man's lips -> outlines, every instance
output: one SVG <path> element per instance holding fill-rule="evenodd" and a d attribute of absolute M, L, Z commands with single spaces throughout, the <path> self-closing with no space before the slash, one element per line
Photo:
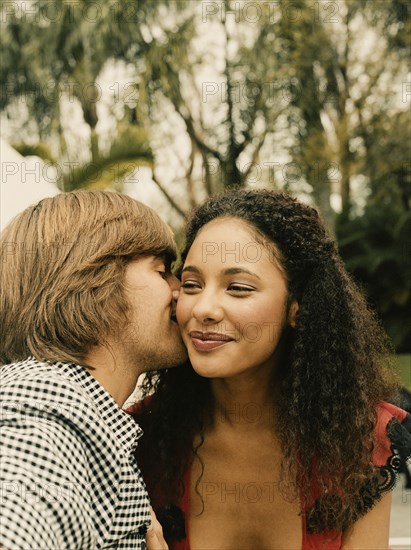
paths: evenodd
<path fill-rule="evenodd" d="M 207 332 L 193 331 L 189 334 L 194 347 L 199 351 L 211 351 L 216 348 L 220 347 L 229 342 L 234 341 L 232 337 L 221 333 L 211 332 Z"/>

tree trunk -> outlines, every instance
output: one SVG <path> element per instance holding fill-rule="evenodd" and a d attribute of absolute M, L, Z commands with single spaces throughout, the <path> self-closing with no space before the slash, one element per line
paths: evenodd
<path fill-rule="evenodd" d="M 225 189 L 233 188 L 237 188 L 244 187 L 243 179 L 239 170 L 236 163 L 236 158 L 233 157 L 224 162 L 221 167 L 222 177 L 222 182 Z"/>
<path fill-rule="evenodd" d="M 322 168 L 317 166 L 311 172 L 315 171 L 315 175 L 312 176 L 317 179 L 317 184 L 313 188 L 313 194 L 315 202 L 326 225 L 331 234 L 334 235 L 335 231 L 335 213 L 331 206 L 330 200 L 331 190 L 331 183 L 328 176 L 326 168 Z"/>
<path fill-rule="evenodd" d="M 91 131 L 90 138 L 90 142 L 91 152 L 92 162 L 96 162 L 98 160 L 99 156 L 99 148 L 98 135 L 95 129 L 91 127 L 90 130 Z"/>

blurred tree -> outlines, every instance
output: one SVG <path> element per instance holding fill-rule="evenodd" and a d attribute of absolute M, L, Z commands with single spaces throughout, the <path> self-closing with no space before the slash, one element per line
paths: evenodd
<path fill-rule="evenodd" d="M 411 224 L 411 161 L 410 157 L 411 129 L 410 118 L 408 112 L 400 112 L 391 123 L 396 129 L 387 134 L 387 128 L 384 120 L 374 120 L 372 126 L 373 134 L 364 136 L 367 143 L 367 166 L 364 170 L 369 175 L 371 183 L 366 207 L 362 213 L 343 211 L 337 221 L 337 234 L 339 241 L 340 251 L 348 269 L 364 289 L 371 303 L 377 311 L 398 352 L 407 353 L 411 352 L 411 327 L 409 316 L 411 305 L 411 253 L 410 246 Z"/>
<path fill-rule="evenodd" d="M 121 188 L 125 176 L 140 164 L 153 166 L 153 158 L 146 129 L 123 108 L 113 136 L 105 152 L 101 151 L 97 126 L 99 122 L 99 105 L 102 94 L 98 79 L 116 48 L 120 48 L 125 36 L 124 31 L 133 32 L 134 44 L 138 44 L 137 54 L 143 56 L 145 42 L 137 24 L 144 15 L 156 11 L 156 1 L 145 0 L 137 10 L 137 4 L 128 3 L 128 13 L 124 12 L 125 7 L 107 0 L 51 3 L 46 0 L 33 0 L 23 3 L 2 2 L 2 22 L 3 52 L 0 68 L 0 77 L 3 84 L 0 102 L 0 107 L 10 118 L 23 107 L 26 111 L 26 122 L 20 135 L 15 136 L 15 146 L 22 153 L 39 155 L 46 160 L 54 163 L 60 174 L 59 185 L 64 190 L 92 186 Z M 70 150 L 69 140 L 80 141 L 80 136 L 68 136 L 64 124 L 64 107 L 74 103 L 80 104 L 83 119 L 89 130 L 89 144 L 81 150 L 81 161 L 77 157 L 78 149 Z M 33 148 L 33 141 L 38 144 Z"/>
<path fill-rule="evenodd" d="M 404 211 L 400 204 L 402 200 L 397 186 L 388 180 L 384 193 L 391 192 L 390 201 L 384 200 L 381 196 L 370 199 L 362 215 L 356 217 L 352 220 L 341 218 L 337 224 L 340 252 L 348 269 L 363 288 L 371 304 L 377 311 L 397 351 L 403 353 L 411 353 L 411 326 L 409 316 L 411 301 L 411 256 L 409 235 L 411 234 L 411 210 Z"/>
<path fill-rule="evenodd" d="M 178 13 L 164 7 L 166 16 L 148 29 L 149 38 L 143 64 L 139 64 L 132 38 L 118 55 L 138 68 L 141 95 L 140 116 L 158 137 L 159 150 L 174 151 L 174 165 L 185 170 L 172 180 L 186 210 L 209 194 L 227 187 L 257 184 L 285 188 L 297 193 L 308 189 L 332 230 L 335 220 L 335 211 L 330 204 L 332 194 L 340 198 L 342 210 L 350 211 L 353 188 L 370 186 L 376 165 L 370 169 L 368 158 L 371 145 L 378 159 L 378 142 L 372 138 L 382 120 L 388 136 L 397 131 L 396 118 L 407 109 L 400 92 L 407 72 L 406 44 L 407 4 L 392 9 L 390 3 L 359 0 L 313 3 L 308 0 L 251 3 L 226 0 L 222 2 L 187 3 Z M 294 165 L 294 172 L 287 172 L 287 163 Z"/>
<path fill-rule="evenodd" d="M 159 38 L 152 40 L 146 52 L 140 76 L 145 102 L 141 116 L 156 127 L 156 131 L 163 132 L 164 118 L 171 120 L 176 117 L 183 123 L 176 128 L 183 130 L 188 137 L 186 157 L 177 155 L 177 161 L 185 165 L 183 197 L 188 199 L 188 206 L 194 206 L 203 195 L 234 186 L 244 186 L 248 176 L 268 133 L 274 131 L 276 121 L 283 108 L 273 102 L 270 93 L 268 74 L 273 77 L 277 63 L 276 56 L 261 56 L 260 51 L 272 49 L 275 38 L 268 23 L 268 12 L 265 7 L 262 11 L 264 22 L 258 26 L 248 24 L 243 20 L 240 26 L 230 24 L 225 14 L 229 10 L 230 2 L 226 0 L 221 3 L 222 13 L 210 15 L 210 21 L 202 21 L 198 3 L 186 3 L 185 9 L 179 12 L 180 20 L 174 15 L 174 24 L 170 25 L 170 17 L 165 18 L 166 23 L 158 22 L 155 29 Z M 135 51 L 131 40 L 128 50 L 122 52 L 125 60 L 138 66 Z M 253 32 L 256 38 L 248 44 L 243 40 L 246 31 Z M 249 160 L 246 168 L 242 170 L 240 158 L 244 154 Z M 205 30 L 211 32 L 216 41 L 211 42 Z"/>
<path fill-rule="evenodd" d="M 368 87 L 354 98 L 353 108 L 357 118 L 354 141 L 360 152 L 356 151 L 357 171 L 366 178 L 368 193 L 367 202 L 363 212 L 356 211 L 354 201 L 348 201 L 337 221 L 337 231 L 341 253 L 349 270 L 363 287 L 371 303 L 376 309 L 398 352 L 411 352 L 411 330 L 409 314 L 411 303 L 411 257 L 409 244 L 411 231 L 411 121 L 407 107 L 409 90 L 405 75 L 411 41 L 409 32 L 411 4 L 401 1 L 381 3 L 382 16 L 377 17 L 370 9 L 360 12 L 372 25 L 384 30 L 385 41 L 384 56 L 380 58 L 374 55 L 374 65 L 368 68 L 367 75 L 370 79 Z M 393 82 L 387 81 L 389 74 Z M 390 72 L 385 68 L 389 63 Z M 368 2 L 366 8 L 372 8 Z"/>
<path fill-rule="evenodd" d="M 298 127 L 297 139 L 293 147 L 293 158 L 302 166 L 308 182 L 313 186 L 313 195 L 330 227 L 333 227 L 335 212 L 331 209 L 330 198 L 332 192 L 339 193 L 342 211 L 350 211 L 353 182 L 359 177 L 371 183 L 378 165 L 370 162 L 370 147 L 374 149 L 375 159 L 379 158 L 379 141 L 373 137 L 382 121 L 388 136 L 399 131 L 395 120 L 405 112 L 406 104 L 401 91 L 409 63 L 406 41 L 407 9 L 409 18 L 410 5 L 403 2 L 393 10 L 392 2 L 378 2 L 366 0 L 351 0 L 335 2 L 312 2 L 301 0 L 292 3 L 301 15 L 291 26 L 280 20 L 279 29 L 285 38 L 287 46 L 284 60 L 292 69 L 295 81 L 291 104 L 297 109 L 290 112 L 290 121 Z M 406 132 L 400 138 L 406 140 Z"/>
<path fill-rule="evenodd" d="M 4 84 L 0 107 L 10 115 L 22 96 L 28 113 L 25 133 L 38 131 L 37 142 L 47 141 L 56 161 L 73 160 L 73 137 L 68 135 L 63 122 L 65 101 L 78 102 L 89 133 L 87 169 L 77 170 L 72 185 L 90 185 L 90 178 L 78 177 L 79 172 L 95 174 L 99 166 L 111 166 L 110 152 L 126 150 L 121 173 L 126 172 L 131 158 L 153 165 L 153 179 L 173 208 L 181 215 L 209 194 L 227 187 L 255 184 L 311 194 L 332 230 L 335 214 L 330 197 L 340 197 L 343 211 L 350 210 L 353 186 L 369 187 L 380 176 L 379 145 L 372 137 L 384 128 L 388 137 L 398 131 L 395 121 L 407 105 L 401 101 L 401 86 L 406 70 L 407 35 L 409 3 L 404 0 L 341 0 L 334 2 L 303 0 L 253 3 L 230 0 L 218 2 L 187 2 L 176 0 L 138 0 L 122 3 L 109 0 L 50 3 L 43 0 L 32 0 L 29 13 L 14 11 L 2 19 L 5 53 L 0 73 Z M 105 69 L 118 63 L 131 75 L 128 85 L 133 101 L 127 101 L 115 81 L 110 88 L 116 95 L 116 126 L 110 137 L 99 135 L 101 92 L 97 80 Z M 67 178 L 73 174 L 72 168 L 61 180 L 67 189 Z M 100 182 L 108 182 L 108 173 Z M 27 141 L 16 135 L 16 141 Z M 371 155 L 377 162 L 368 162 Z"/>

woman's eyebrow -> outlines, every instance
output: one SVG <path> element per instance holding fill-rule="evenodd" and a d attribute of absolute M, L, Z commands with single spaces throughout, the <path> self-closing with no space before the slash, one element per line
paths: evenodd
<path fill-rule="evenodd" d="M 196 273 L 200 273 L 200 271 L 197 267 L 190 265 L 186 266 L 184 266 L 183 270 L 182 268 L 182 273 L 187 271 L 188 272 Z"/>
<path fill-rule="evenodd" d="M 223 271 L 224 276 L 225 275 L 240 274 L 245 273 L 260 279 L 260 277 L 255 273 L 243 267 L 231 267 L 233 268 L 228 268 Z"/>
<path fill-rule="evenodd" d="M 223 275 L 232 275 L 245 273 L 257 278 L 257 280 L 261 278 L 255 273 L 249 270 L 244 267 L 232 267 L 224 270 L 222 272 Z M 200 271 L 197 267 L 192 265 L 188 265 L 183 268 L 182 273 L 185 272 L 197 273 L 199 275 Z"/>

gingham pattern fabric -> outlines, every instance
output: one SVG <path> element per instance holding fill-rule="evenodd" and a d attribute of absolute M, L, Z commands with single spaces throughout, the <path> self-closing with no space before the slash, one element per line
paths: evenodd
<path fill-rule="evenodd" d="M 25 361 L 0 367 L 1 406 L 0 415 L 0 545 L 9 550 L 61 550 L 114 548 L 125 550 L 145 549 L 145 533 L 150 522 L 150 515 L 148 495 L 134 456 L 134 450 L 142 431 L 131 417 L 119 408 L 115 401 L 85 369 L 75 364 L 63 363 L 40 363 L 30 357 Z"/>

